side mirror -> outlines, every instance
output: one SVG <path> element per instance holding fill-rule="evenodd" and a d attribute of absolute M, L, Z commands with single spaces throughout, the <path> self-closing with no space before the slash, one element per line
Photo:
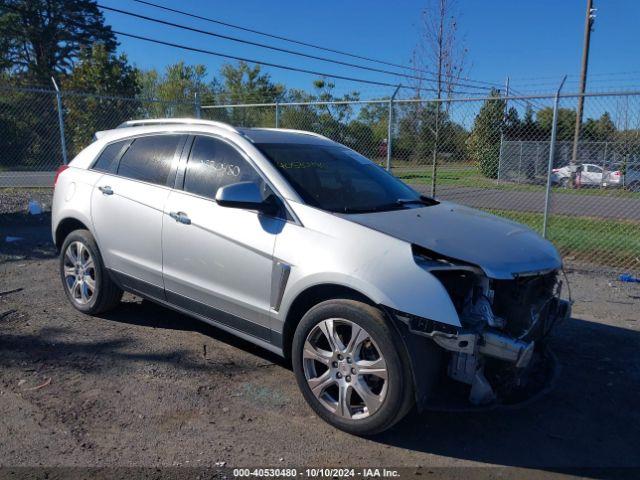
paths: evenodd
<path fill-rule="evenodd" d="M 277 204 L 270 198 L 263 200 L 260 188 L 255 182 L 246 181 L 227 185 L 219 188 L 216 194 L 215 199 L 219 205 L 224 207 L 254 210 L 269 214 L 273 214 L 277 212 L 278 208 Z"/>

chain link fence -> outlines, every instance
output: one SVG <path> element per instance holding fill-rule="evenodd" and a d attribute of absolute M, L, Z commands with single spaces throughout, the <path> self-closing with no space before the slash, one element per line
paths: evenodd
<path fill-rule="evenodd" d="M 96 131 L 111 129 L 123 122 L 135 118 L 180 117 L 192 117 L 200 111 L 197 102 L 177 101 L 171 102 L 112 96 L 108 96 L 30 88 L 0 87 L 0 187 L 52 187 L 54 174 L 58 166 L 71 159 L 83 148 L 90 143 Z"/>
<path fill-rule="evenodd" d="M 54 169 L 63 162 L 65 146 L 70 159 L 89 141 L 95 131 L 109 129 L 131 118 L 196 117 L 227 122 L 236 126 L 298 129 L 316 132 L 353 148 L 425 194 L 487 211 L 526 224 L 552 241 L 570 265 L 614 271 L 640 272 L 640 92 L 584 94 L 584 118 L 573 164 L 575 111 L 580 95 L 568 93 L 452 99 L 438 101 L 412 98 L 327 102 L 293 102 L 234 105 L 201 105 L 196 101 L 168 102 L 29 89 L 0 89 L 0 186 L 51 186 Z M 57 101 L 62 105 L 62 125 L 58 115 Z"/>

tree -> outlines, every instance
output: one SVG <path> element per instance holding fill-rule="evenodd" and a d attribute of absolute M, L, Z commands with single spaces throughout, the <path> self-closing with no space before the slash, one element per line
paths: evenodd
<path fill-rule="evenodd" d="M 616 128 L 608 112 L 604 112 L 599 119 L 596 120 L 591 118 L 587 119 L 582 128 L 581 134 L 581 138 L 587 141 L 612 141 L 616 134 Z"/>
<path fill-rule="evenodd" d="M 102 43 L 108 52 L 113 52 L 118 44 L 110 27 L 105 25 L 103 16 L 94 0 L 67 0 L 63 1 L 39 0 L 0 0 L 0 56 L 0 66 L 15 75 L 40 84 L 49 84 L 51 76 L 57 73 L 69 74 L 78 60 L 83 49 L 90 47 L 95 43 Z"/>
<path fill-rule="evenodd" d="M 449 98 L 454 95 L 457 84 L 466 68 L 467 49 L 458 28 L 458 19 L 460 15 L 456 0 L 429 0 L 420 17 L 418 42 L 413 52 L 411 62 L 416 69 L 416 76 L 422 75 L 421 71 L 430 71 L 436 69 L 435 80 L 422 78 L 415 80 L 413 84 L 416 90 L 416 97 L 420 97 L 422 88 L 428 83 L 432 86 L 435 82 L 437 98 Z"/>
<path fill-rule="evenodd" d="M 297 102 L 324 102 L 316 105 L 289 106 L 284 109 L 281 116 L 281 125 L 285 127 L 305 129 L 322 134 L 338 142 L 343 143 L 367 156 L 374 156 L 377 154 L 372 128 L 360 119 L 355 119 L 353 104 L 339 102 L 349 102 L 359 100 L 360 94 L 354 91 L 339 96 L 335 94 L 335 83 L 324 79 L 318 79 L 313 82 L 313 93 L 306 92 L 299 90 L 290 90 L 286 96 L 288 101 Z"/>
<path fill-rule="evenodd" d="M 148 117 L 193 116 L 195 111 L 195 95 L 199 94 L 199 101 L 203 103 L 213 103 L 214 97 L 212 85 L 207 80 L 207 71 L 205 66 L 201 64 L 190 66 L 181 61 L 175 64 L 167 66 L 161 75 L 154 69 L 138 73 L 138 81 L 141 90 L 140 97 Z"/>
<path fill-rule="evenodd" d="M 569 140 L 573 139 L 575 120 L 576 115 L 575 110 L 567 108 L 558 108 L 557 138 L 558 141 Z M 542 135 L 546 138 L 550 138 L 553 120 L 553 108 L 549 107 L 545 107 L 537 112 L 536 119 Z"/>
<path fill-rule="evenodd" d="M 68 136 L 69 151 L 73 155 L 90 142 L 91 137 L 95 131 L 113 128 L 122 122 L 140 115 L 140 103 L 132 99 L 140 92 L 137 70 L 128 64 L 126 55 L 122 54 L 118 56 L 109 52 L 103 44 L 97 44 L 92 48 L 87 48 L 81 51 L 78 62 L 70 75 L 63 79 L 62 87 L 66 94 L 64 98 L 66 131 Z M 71 94 L 75 92 L 83 92 L 83 95 Z"/>
<path fill-rule="evenodd" d="M 368 146 L 362 149 L 357 150 L 368 153 L 362 153 L 372 158 L 377 158 L 381 163 L 386 157 L 387 152 L 389 107 L 387 102 L 382 102 L 378 103 L 372 103 L 363 105 L 360 110 L 355 121 L 364 124 L 370 132 L 368 139 Z M 358 138 L 364 138 L 364 134 Z M 395 149 L 395 144 L 392 144 Z"/>
<path fill-rule="evenodd" d="M 432 173 L 432 194 L 435 195 L 437 172 L 439 141 L 441 133 L 441 117 L 448 117 L 450 102 L 442 103 L 441 99 L 450 99 L 454 94 L 458 82 L 464 70 L 467 51 L 458 31 L 458 18 L 459 14 L 455 0 L 430 0 L 426 8 L 422 11 L 418 44 L 414 50 L 412 57 L 412 62 L 418 75 L 423 75 L 421 71 L 429 70 L 436 66 L 436 104 L 432 123 L 426 128 L 422 128 L 420 132 L 426 136 L 420 135 L 419 140 L 423 145 L 417 150 L 423 153 L 425 144 L 431 144 L 433 168 Z M 421 78 L 413 82 L 416 89 L 416 97 L 420 98 L 422 88 L 426 80 Z M 418 103 L 416 111 L 417 116 L 423 116 L 422 108 Z"/>
<path fill-rule="evenodd" d="M 500 146 L 500 138 L 503 125 L 503 118 L 505 105 L 505 101 L 501 99 L 498 90 L 493 89 L 490 94 L 490 98 L 485 101 L 478 114 L 475 119 L 472 131 L 468 139 L 468 147 L 471 158 L 477 163 L 482 174 L 489 178 L 497 178 L 499 162 Z"/>
<path fill-rule="evenodd" d="M 241 61 L 235 65 L 225 64 L 220 71 L 221 79 L 214 81 L 213 88 L 217 104 L 268 103 L 275 102 L 282 99 L 285 89 L 284 85 L 273 82 L 269 74 L 263 73 L 260 65 L 251 66 L 245 62 Z M 274 127 L 275 123 L 275 108 L 260 109 L 256 108 L 246 108 L 236 107 L 224 111 L 218 110 L 213 111 L 218 119 L 229 121 L 235 125 Z"/>

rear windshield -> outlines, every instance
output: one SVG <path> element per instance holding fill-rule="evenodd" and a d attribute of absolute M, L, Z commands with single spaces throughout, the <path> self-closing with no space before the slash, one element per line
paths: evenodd
<path fill-rule="evenodd" d="M 418 203 L 422 201 L 420 195 L 376 164 L 354 151 L 339 145 L 289 144 L 263 143 L 256 145 L 282 174 L 307 204 L 329 211 L 347 213 L 361 213 L 405 208 L 406 203 Z"/>

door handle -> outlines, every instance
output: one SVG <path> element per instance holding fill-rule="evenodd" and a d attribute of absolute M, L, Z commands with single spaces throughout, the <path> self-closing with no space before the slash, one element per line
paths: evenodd
<path fill-rule="evenodd" d="M 169 214 L 171 218 L 173 218 L 177 222 L 182 223 L 187 225 L 191 224 L 191 221 L 187 214 L 183 212 L 170 212 Z"/>
<path fill-rule="evenodd" d="M 110 186 L 100 186 L 99 189 L 104 195 L 113 195 L 114 192 Z"/>

